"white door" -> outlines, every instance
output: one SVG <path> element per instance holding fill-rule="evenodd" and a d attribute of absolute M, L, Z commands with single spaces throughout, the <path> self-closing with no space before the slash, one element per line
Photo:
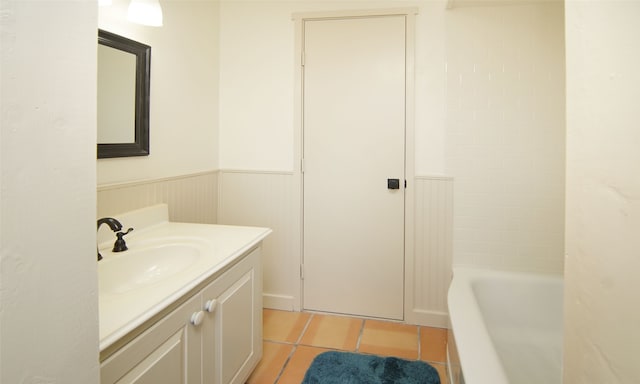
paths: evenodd
<path fill-rule="evenodd" d="M 405 108 L 405 16 L 400 16 L 312 20 L 304 22 L 303 113 L 303 227 L 303 305 L 305 309 L 395 319 L 403 319 L 404 252 Z"/>

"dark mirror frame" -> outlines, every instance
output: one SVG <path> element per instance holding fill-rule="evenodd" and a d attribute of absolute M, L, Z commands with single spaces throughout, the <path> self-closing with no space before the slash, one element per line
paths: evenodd
<path fill-rule="evenodd" d="M 149 131 L 150 75 L 151 47 L 141 43 L 110 32 L 98 29 L 98 43 L 107 46 L 130 53 L 136 56 L 135 112 L 135 142 L 131 143 L 119 143 L 97 144 L 97 158 L 107 158 L 137 156 L 145 156 L 149 155 Z"/>

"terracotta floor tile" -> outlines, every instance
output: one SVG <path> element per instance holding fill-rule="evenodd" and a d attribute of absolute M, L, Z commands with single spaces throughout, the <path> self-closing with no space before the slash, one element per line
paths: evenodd
<path fill-rule="evenodd" d="M 425 361 L 446 363 L 447 329 L 427 327 L 420 327 L 420 340 L 421 360 Z"/>
<path fill-rule="evenodd" d="M 419 358 L 431 364 L 439 373 L 442 384 L 447 384 L 446 353 L 447 329 L 426 327 L 376 320 L 364 320 L 353 317 L 292 312 L 264 309 L 263 316 L 264 351 L 262 359 L 248 380 L 247 384 L 296 384 L 301 382 L 309 366 L 317 355 L 329 350 L 354 351 L 385 356 L 393 356 L 414 360 Z"/>
<path fill-rule="evenodd" d="M 386 356 L 392 356 L 410 359 L 418 359 L 418 326 L 388 322 L 373 320 L 366 320 L 364 326 L 358 352 L 368 353 Z"/>
<path fill-rule="evenodd" d="M 283 384 L 292 383 L 301 383 L 307 370 L 316 356 L 323 352 L 329 351 L 329 349 L 305 346 L 301 345 L 296 348 L 296 349 L 286 366 L 278 382 Z"/>
<path fill-rule="evenodd" d="M 247 384 L 274 384 L 283 367 L 290 355 L 294 347 L 293 345 L 268 342 L 263 342 L 263 356 L 260 362 L 247 381 Z"/>
<path fill-rule="evenodd" d="M 309 313 L 297 312 L 292 312 L 272 310 L 265 309 L 263 312 L 263 339 L 271 341 L 277 341 L 291 343 L 296 343 L 303 331 L 311 315 Z"/>
<path fill-rule="evenodd" d="M 435 363 L 430 363 L 438 372 L 440 379 L 441 384 L 447 384 L 449 383 L 448 378 L 446 365 L 445 364 Z"/>
<path fill-rule="evenodd" d="M 314 314 L 299 344 L 311 346 L 335 349 L 339 349 L 347 351 L 355 351 L 363 320 L 355 318 L 327 315 L 322 315 Z"/>

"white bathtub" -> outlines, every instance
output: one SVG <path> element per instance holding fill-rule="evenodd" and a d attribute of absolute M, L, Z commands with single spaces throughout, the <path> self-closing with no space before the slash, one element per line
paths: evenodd
<path fill-rule="evenodd" d="M 479 384 L 524 384 L 531 383 L 558 384 L 562 382 L 563 281 L 562 276 L 498 271 L 470 268 L 454 268 L 454 277 L 448 293 L 448 301 L 451 324 L 451 331 L 448 348 L 449 370 L 452 383 Z M 458 374 L 456 367 L 459 360 L 462 374 Z"/>

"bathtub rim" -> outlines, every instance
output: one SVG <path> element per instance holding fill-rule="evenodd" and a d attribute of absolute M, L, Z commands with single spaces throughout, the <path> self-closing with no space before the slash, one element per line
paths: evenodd
<path fill-rule="evenodd" d="M 521 279 L 562 278 L 562 273 L 536 272 L 527 272 L 507 270 L 501 270 L 467 266 L 453 266 L 453 278 L 448 291 L 447 298 L 451 330 L 457 342 L 457 351 L 465 384 L 509 384 L 509 380 L 500 358 L 492 341 L 473 289 L 474 283 L 487 279 Z M 465 340 L 465 347 L 461 348 L 459 343 L 461 339 Z M 483 332 L 478 332 L 477 327 L 482 327 Z"/>

